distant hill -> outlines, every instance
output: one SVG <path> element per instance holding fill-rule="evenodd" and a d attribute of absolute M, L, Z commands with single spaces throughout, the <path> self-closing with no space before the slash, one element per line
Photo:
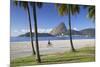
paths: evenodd
<path fill-rule="evenodd" d="M 83 34 L 82 35 L 92 36 L 93 38 L 95 35 L 95 29 L 93 28 L 89 28 L 85 29 L 79 31 Z"/>
<path fill-rule="evenodd" d="M 72 30 L 71 31 L 72 35 L 82 35 L 82 33 L 80 31 Z M 66 35 L 70 35 L 68 34 L 70 33 L 68 29 L 65 34 Z"/>
<path fill-rule="evenodd" d="M 64 23 L 63 22 L 61 23 L 53 29 L 51 29 L 53 30 L 49 32 L 51 33 L 38 33 L 38 36 L 41 37 L 55 36 L 60 36 L 69 35 L 70 32 L 69 31 L 66 27 Z M 85 29 L 78 31 L 72 29 L 72 31 L 71 29 L 72 35 L 78 35 L 91 37 L 95 37 L 95 29 L 93 28 L 89 28 Z M 26 33 L 18 36 L 21 37 L 29 37 L 30 35 L 30 33 L 28 32 Z M 34 37 L 34 33 L 32 33 L 33 38 Z"/>
<path fill-rule="evenodd" d="M 81 31 L 71 30 L 73 36 L 74 35 L 78 35 L 91 37 L 95 37 L 95 29 L 93 28 L 86 28 L 88 29 L 79 30 Z M 51 36 L 49 37 L 55 36 L 62 36 L 62 34 L 61 33 L 55 34 L 51 35 L 53 34 L 47 33 L 38 33 L 38 36 L 41 37 L 46 37 Z M 22 34 L 18 36 L 20 37 L 29 37 L 30 35 L 29 31 L 28 33 Z M 63 32 L 63 35 L 69 35 L 69 30 L 65 31 L 67 32 Z M 34 33 L 32 33 L 33 38 L 34 37 Z M 60 35 L 58 35 L 58 34 L 59 34 Z"/>
<path fill-rule="evenodd" d="M 51 30 L 50 33 L 51 35 L 60 36 L 65 35 L 69 35 L 70 31 L 69 33 L 69 29 L 68 31 L 64 23 L 63 22 L 61 23 L 53 29 L 52 28 L 52 32 Z M 72 35 L 79 35 L 86 36 L 90 36 L 94 37 L 95 35 L 95 29 L 93 28 L 89 28 L 85 29 L 78 31 L 72 29 L 72 31 L 71 29 Z"/>
<path fill-rule="evenodd" d="M 39 38 L 40 37 L 43 37 L 54 36 L 48 33 L 38 33 Z M 18 36 L 20 37 L 29 37 L 30 35 L 29 31 L 28 33 L 22 34 Z M 33 38 L 34 37 L 34 33 L 32 33 Z"/>
<path fill-rule="evenodd" d="M 71 30 L 73 36 L 74 35 L 78 35 L 91 37 L 95 37 L 95 29 L 93 28 L 86 28 L 88 29 L 84 29 L 79 31 L 73 30 Z M 69 30 L 68 30 L 65 35 L 69 35 Z"/>

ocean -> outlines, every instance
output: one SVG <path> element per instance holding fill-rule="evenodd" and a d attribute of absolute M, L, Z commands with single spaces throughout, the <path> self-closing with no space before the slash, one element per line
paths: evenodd
<path fill-rule="evenodd" d="M 41 41 L 56 40 L 67 40 L 71 39 L 67 36 L 62 36 L 64 37 L 38 37 L 38 40 Z M 10 37 L 10 42 L 21 42 L 30 41 L 30 37 Z M 74 36 L 71 38 L 75 40 L 76 38 L 76 40 L 79 39 L 95 39 L 95 37 L 90 37 L 78 36 Z M 35 40 L 34 36 L 33 38 L 33 42 Z"/>

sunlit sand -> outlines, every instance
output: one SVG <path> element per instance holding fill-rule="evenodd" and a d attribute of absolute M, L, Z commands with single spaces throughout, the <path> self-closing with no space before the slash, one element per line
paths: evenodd
<path fill-rule="evenodd" d="M 49 54 L 58 53 L 62 53 L 66 51 L 70 51 L 71 49 L 70 41 L 68 40 L 52 40 L 50 41 L 51 43 L 50 47 L 48 44 L 48 41 L 39 41 L 39 49 L 40 47 L 39 51 L 40 49 L 40 54 L 42 55 Z M 10 48 L 11 46 L 11 52 L 10 50 L 11 54 L 10 52 L 11 55 L 11 59 L 15 59 L 16 58 L 28 56 L 32 55 L 32 48 L 30 42 L 11 42 Z M 75 49 L 77 49 L 85 47 L 94 47 L 95 45 L 95 39 L 82 39 L 80 40 L 73 40 L 73 42 Z"/>

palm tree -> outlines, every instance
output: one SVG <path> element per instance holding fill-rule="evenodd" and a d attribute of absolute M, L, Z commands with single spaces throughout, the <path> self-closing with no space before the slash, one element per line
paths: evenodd
<path fill-rule="evenodd" d="M 30 36 L 32 47 L 32 51 L 34 56 L 36 54 L 35 51 L 33 43 L 32 30 L 31 19 L 29 7 L 29 3 L 24 1 L 14 1 L 14 4 L 17 6 L 23 7 L 27 12 L 28 16 L 29 24 L 30 32 Z"/>
<path fill-rule="evenodd" d="M 88 9 L 88 14 L 87 15 L 90 19 L 95 20 L 95 6 L 89 6 L 87 7 Z"/>
<path fill-rule="evenodd" d="M 72 39 L 71 26 L 71 15 L 77 15 L 75 14 L 79 13 L 80 8 L 78 7 L 80 6 L 75 5 L 67 4 L 69 5 L 63 4 L 59 4 L 57 5 L 59 13 L 61 16 L 68 15 L 68 18 L 69 30 L 70 41 L 72 50 L 74 53 L 76 51 L 74 47 Z"/>
<path fill-rule="evenodd" d="M 36 56 L 39 63 L 41 63 L 40 55 L 39 51 L 38 38 L 38 31 L 37 22 L 37 18 L 36 11 L 37 13 L 36 9 L 36 5 L 39 9 L 40 8 L 42 7 L 42 3 L 38 2 L 31 2 L 31 6 L 33 10 L 34 23 L 35 36 L 36 47 L 36 51 L 37 55 L 36 53 L 37 56 Z"/>

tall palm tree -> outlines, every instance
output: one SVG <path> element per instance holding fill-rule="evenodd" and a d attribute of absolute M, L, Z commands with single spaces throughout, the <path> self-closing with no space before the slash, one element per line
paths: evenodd
<path fill-rule="evenodd" d="M 88 9 L 88 15 L 87 15 L 90 19 L 95 20 L 95 6 L 89 6 L 87 7 Z"/>
<path fill-rule="evenodd" d="M 69 30 L 70 41 L 72 50 L 74 53 L 76 51 L 74 47 L 72 39 L 71 26 L 71 16 L 73 15 L 77 15 L 75 14 L 79 13 L 80 8 L 78 7 L 80 6 L 75 5 L 67 4 L 69 5 L 63 4 L 59 4 L 57 5 L 59 13 L 61 16 L 68 15 L 68 18 Z"/>
<path fill-rule="evenodd" d="M 37 56 L 36 56 L 39 63 L 41 63 L 41 60 L 39 50 L 38 37 L 38 31 L 37 22 L 37 18 L 36 11 L 37 13 L 36 9 L 36 5 L 39 9 L 40 8 L 42 7 L 42 3 L 38 2 L 31 2 L 31 6 L 33 10 L 34 23 L 35 36 L 36 47 L 36 51 L 37 55 L 36 53 Z"/>
<path fill-rule="evenodd" d="M 23 7 L 27 12 L 28 16 L 29 24 L 30 32 L 30 36 L 32 48 L 33 55 L 37 54 L 35 52 L 35 51 L 33 43 L 32 30 L 31 19 L 29 7 L 29 3 L 24 1 L 14 1 L 14 4 L 17 6 Z"/>

